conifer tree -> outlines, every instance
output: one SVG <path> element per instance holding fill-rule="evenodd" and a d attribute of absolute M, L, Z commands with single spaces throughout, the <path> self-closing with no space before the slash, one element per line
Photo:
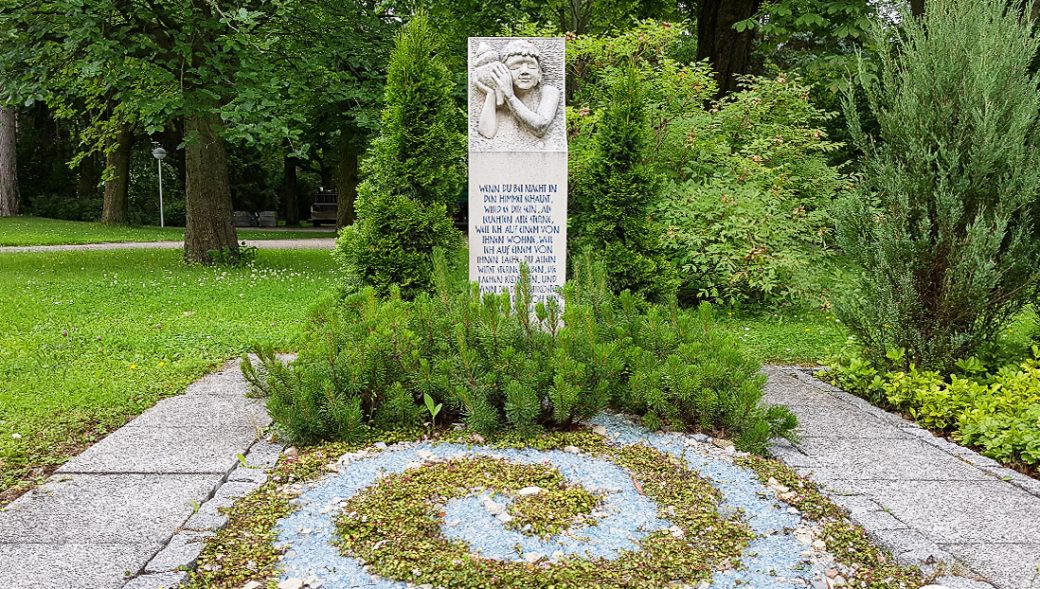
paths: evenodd
<path fill-rule="evenodd" d="M 464 117 L 452 99 L 452 77 L 438 54 L 438 38 L 425 15 L 419 14 L 405 26 L 397 38 L 389 64 L 380 132 L 361 168 L 362 182 L 358 187 L 357 222 L 344 230 L 337 245 L 337 253 L 353 286 L 372 285 L 383 295 L 394 285 L 399 286 L 403 296 L 409 298 L 430 287 L 431 255 L 434 248 L 456 249 L 462 245 L 461 236 L 446 213 L 455 208 L 464 185 L 465 139 L 460 127 Z"/>
<path fill-rule="evenodd" d="M 610 100 L 598 125 L 590 159 L 585 164 L 572 191 L 573 203 L 573 242 L 578 249 L 591 248 L 607 267 L 609 287 L 616 292 L 627 289 L 650 301 L 658 302 L 673 298 L 678 284 L 677 273 L 662 253 L 659 229 L 649 219 L 649 209 L 660 197 L 660 183 L 646 162 L 649 133 L 640 78 L 635 69 L 630 67 L 622 71 L 613 83 Z"/>
<path fill-rule="evenodd" d="M 923 19 L 906 18 L 897 43 L 881 42 L 881 73 L 877 84 L 865 83 L 871 112 L 877 118 L 878 137 L 865 136 L 850 94 L 845 110 L 853 137 L 866 154 L 861 193 L 838 212 L 838 242 L 860 266 L 859 291 L 838 304 L 838 312 L 875 362 L 885 363 L 889 351 L 903 349 L 902 362 L 937 370 L 951 370 L 958 359 L 970 356 L 998 332 L 998 328 L 1026 304 L 1040 277 L 1036 226 L 1031 214 L 1040 193 L 1040 94 L 1032 60 L 1039 46 L 1031 23 L 1018 11 L 1008 10 L 1006 0 L 950 0 L 931 4 Z"/>

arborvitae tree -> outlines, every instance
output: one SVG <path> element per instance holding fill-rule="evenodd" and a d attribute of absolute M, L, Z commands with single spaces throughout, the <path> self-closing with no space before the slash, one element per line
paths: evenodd
<path fill-rule="evenodd" d="M 439 58 L 437 36 L 425 15 L 417 15 L 399 34 L 389 63 L 380 135 L 373 143 L 370 156 L 363 162 L 356 206 L 358 222 L 344 230 L 337 246 L 337 252 L 353 286 L 369 284 L 385 295 L 392 285 L 399 285 L 403 296 L 410 297 L 430 286 L 432 250 L 439 246 L 448 250 L 460 248 L 461 236 L 446 213 L 455 207 L 464 185 L 465 139 L 460 126 L 464 117 L 452 99 L 452 77 Z"/>
<path fill-rule="evenodd" d="M 628 68 L 619 75 L 613 84 L 610 100 L 597 127 L 591 155 L 577 174 L 576 183 L 571 192 L 573 200 L 573 242 L 578 249 L 591 248 L 606 265 L 610 287 L 616 292 L 627 289 L 651 301 L 661 301 L 673 297 L 678 284 L 677 273 L 662 253 L 659 230 L 648 218 L 648 210 L 660 197 L 660 182 L 646 162 L 649 134 L 640 79 L 634 68 Z"/>
<path fill-rule="evenodd" d="M 865 153 L 862 191 L 838 213 L 838 238 L 842 247 L 860 266 L 859 291 L 841 302 L 837 310 L 873 360 L 884 364 L 888 350 L 904 349 L 903 362 L 938 370 L 950 370 L 959 358 L 970 356 L 998 332 L 998 328 L 1023 307 L 1040 278 L 1036 225 L 1031 215 L 1040 194 L 1040 98 L 1037 75 L 1030 66 L 1039 45 L 1032 24 L 1007 8 L 1007 0 L 950 0 L 930 4 L 923 20 L 906 17 L 897 43 L 879 40 L 881 71 L 877 84 L 865 83 L 870 109 L 878 121 L 878 138 L 864 134 L 850 95 L 845 110 L 853 137 Z"/>

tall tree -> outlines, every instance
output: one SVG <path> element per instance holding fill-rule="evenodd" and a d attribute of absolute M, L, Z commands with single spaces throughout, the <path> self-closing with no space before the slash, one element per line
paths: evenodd
<path fill-rule="evenodd" d="M 0 111 L 0 217 L 17 215 L 19 211 L 19 191 L 17 177 L 16 154 L 16 113 L 14 108 L 9 106 L 1 106 Z"/>
<path fill-rule="evenodd" d="M 104 198 L 101 222 L 110 225 L 128 224 L 129 194 L 129 172 L 131 155 L 134 141 L 134 135 L 132 129 L 125 127 L 118 132 L 115 143 L 106 155 L 107 176 L 104 187 Z"/>
<path fill-rule="evenodd" d="M 700 0 L 697 6 L 697 60 L 707 60 L 715 70 L 719 94 L 723 95 L 734 91 L 738 88 L 739 76 L 750 71 L 755 31 L 754 27 L 745 24 L 756 16 L 762 4 L 762 0 Z M 744 23 L 742 27 L 737 23 Z"/>

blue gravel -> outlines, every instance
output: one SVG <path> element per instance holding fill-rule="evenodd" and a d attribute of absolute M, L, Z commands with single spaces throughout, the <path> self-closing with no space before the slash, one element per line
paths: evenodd
<path fill-rule="evenodd" d="M 407 584 L 367 574 L 356 559 L 341 555 L 335 545 L 334 519 L 341 503 L 387 474 L 399 473 L 420 460 L 416 453 L 425 450 L 442 459 L 461 457 L 492 456 L 527 464 L 548 464 L 558 469 L 567 480 L 604 495 L 595 525 L 575 525 L 563 533 L 544 540 L 505 528 L 482 504 L 487 495 L 479 493 L 447 502 L 442 532 L 448 538 L 462 540 L 483 557 L 522 562 L 524 554 L 537 552 L 554 561 L 554 553 L 593 558 L 616 558 L 620 551 L 638 549 L 638 542 L 648 534 L 673 525 L 658 515 L 655 503 L 635 490 L 630 475 L 612 462 L 587 455 L 552 451 L 497 449 L 449 444 L 421 444 L 387 447 L 307 486 L 305 492 L 294 502 L 299 508 L 277 524 L 278 543 L 289 548 L 283 560 L 283 579 L 317 577 L 330 589 L 356 587 L 381 588 L 404 588 Z M 724 511 L 739 511 L 756 535 L 741 557 L 741 569 L 719 572 L 713 577 L 712 589 L 754 588 L 759 589 L 790 589 L 794 579 L 808 580 L 819 573 L 800 555 L 807 549 L 791 533 L 802 521 L 761 484 L 754 473 L 730 463 L 698 454 L 685 445 L 686 436 L 650 432 L 620 417 L 602 413 L 592 423 L 608 428 L 608 438 L 619 444 L 643 443 L 681 459 L 722 492 Z M 492 498 L 505 505 L 509 499 L 500 495 Z"/>

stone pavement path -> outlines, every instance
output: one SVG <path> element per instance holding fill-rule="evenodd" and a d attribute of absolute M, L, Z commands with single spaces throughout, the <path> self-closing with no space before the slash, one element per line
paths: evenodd
<path fill-rule="evenodd" d="M 27 246 L 0 246 L 0 253 L 24 253 L 58 251 L 85 251 L 135 249 L 182 249 L 184 241 L 159 241 L 155 242 L 133 242 L 55 245 Z M 335 238 L 306 238 L 299 239 L 240 240 L 240 243 L 261 249 L 332 249 L 335 245 Z"/>
<path fill-rule="evenodd" d="M 205 538 L 227 523 L 217 509 L 252 490 L 266 479 L 264 471 L 276 462 L 281 447 L 258 438 L 270 421 L 262 401 L 244 398 L 249 388 L 234 361 L 219 371 L 206 376 L 190 386 L 183 395 L 166 399 L 62 466 L 44 485 L 16 500 L 0 513 L 0 589 L 154 589 L 176 585 L 186 576 L 179 568 L 193 564 Z"/>
<path fill-rule="evenodd" d="M 971 573 L 1002 589 L 1040 589 L 1040 481 L 1002 467 L 994 461 L 935 436 L 912 423 L 813 378 L 806 369 L 770 367 L 766 402 L 789 405 L 801 421 L 801 440 L 796 444 L 781 443 L 774 448 L 775 455 L 822 485 L 837 502 L 850 510 L 852 517 L 904 562 L 932 567 L 944 565 L 956 572 Z"/>

